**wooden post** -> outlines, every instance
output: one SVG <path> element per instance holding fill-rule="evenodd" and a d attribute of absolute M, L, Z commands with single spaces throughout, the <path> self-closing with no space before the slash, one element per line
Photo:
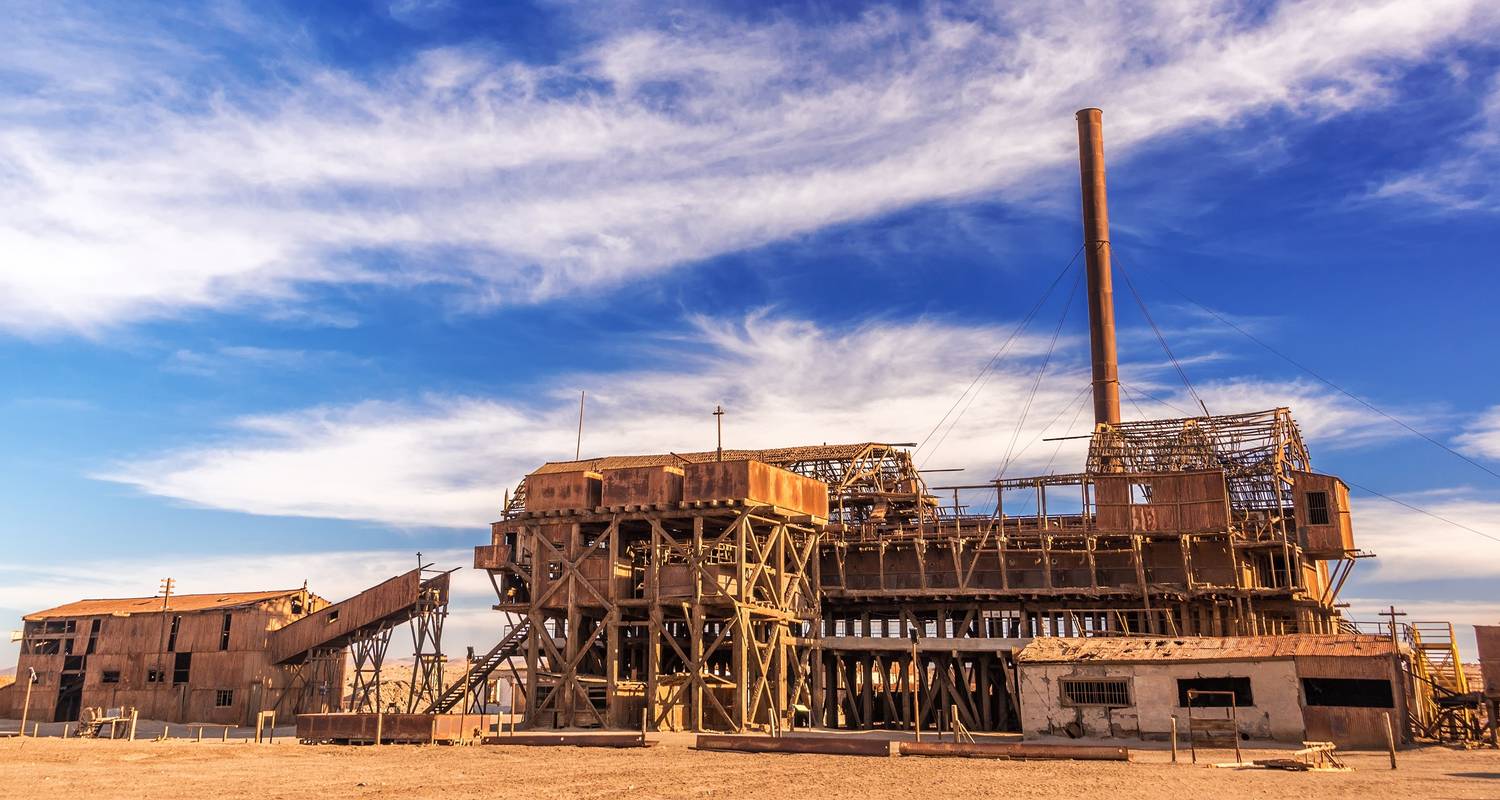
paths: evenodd
<path fill-rule="evenodd" d="M 1178 763 L 1178 721 L 1175 713 L 1171 718 L 1171 760 L 1174 764 Z"/>
<path fill-rule="evenodd" d="M 33 723 L 32 737 L 35 738 L 39 737 L 39 723 Z"/>
<path fill-rule="evenodd" d="M 200 725 L 197 729 L 196 740 L 197 743 L 201 743 L 203 738 L 203 726 Z"/>
<path fill-rule="evenodd" d="M 226 743 L 228 742 L 229 730 L 230 730 L 229 726 L 224 726 L 222 733 L 222 741 Z"/>
<path fill-rule="evenodd" d="M 25 696 L 18 734 L 19 736 L 24 737 L 27 722 L 29 714 L 29 708 L 32 692 L 33 685 L 37 682 L 37 676 L 34 668 L 29 668 L 30 672 L 27 681 Z"/>
<path fill-rule="evenodd" d="M 1396 770 L 1397 768 L 1395 743 L 1391 719 L 1389 712 L 1382 712 L 1383 725 L 1388 751 L 1390 767 L 1391 770 Z"/>
<path fill-rule="evenodd" d="M 918 638 L 914 630 L 911 641 L 912 662 L 912 677 L 911 682 L 914 730 L 915 741 L 921 743 L 921 707 L 920 702 L 921 676 L 919 672 Z"/>
<path fill-rule="evenodd" d="M 380 746 L 383 738 L 383 710 L 377 707 L 376 720 L 375 746 Z"/>
<path fill-rule="evenodd" d="M 1230 713 L 1230 717 L 1232 722 L 1231 731 L 1235 745 L 1235 759 L 1237 764 L 1243 763 L 1240 747 L 1240 736 L 1237 723 L 1237 694 L 1231 698 Z"/>
<path fill-rule="evenodd" d="M 128 735 L 128 740 L 133 741 L 136 735 L 138 716 L 138 709 L 132 707 Z M 113 739 L 113 729 L 111 737 Z"/>

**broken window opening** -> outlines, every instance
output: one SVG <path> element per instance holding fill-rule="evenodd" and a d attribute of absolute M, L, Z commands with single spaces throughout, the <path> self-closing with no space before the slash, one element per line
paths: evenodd
<path fill-rule="evenodd" d="M 1307 706 L 1375 708 L 1394 709 L 1394 697 L 1390 681 L 1377 679 L 1309 678 L 1302 678 L 1303 691 Z"/>
<path fill-rule="evenodd" d="M 1179 707 L 1190 707 L 1188 691 L 1211 692 L 1233 692 L 1233 704 L 1237 707 L 1245 707 L 1254 705 L 1250 679 L 1246 677 L 1206 677 L 1208 678 L 1178 679 Z M 1195 697 L 1191 702 L 1191 706 L 1196 708 L 1229 707 L 1231 700 L 1229 696 L 1221 694 L 1212 694 Z"/>

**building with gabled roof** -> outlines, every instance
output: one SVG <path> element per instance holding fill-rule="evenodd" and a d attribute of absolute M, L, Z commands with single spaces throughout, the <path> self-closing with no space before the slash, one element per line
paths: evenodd
<path fill-rule="evenodd" d="M 174 722 L 249 725 L 260 710 L 275 709 L 281 714 L 337 708 L 343 682 L 344 654 L 313 664 L 274 664 L 270 643 L 274 632 L 330 604 L 304 588 L 262 591 L 124 598 L 85 599 L 25 615 L 15 684 L 0 691 L 0 716 L 20 717 L 30 673 L 36 673 L 27 716 L 32 720 L 65 722 L 79 719 L 83 708 L 133 707 L 145 718 Z"/>

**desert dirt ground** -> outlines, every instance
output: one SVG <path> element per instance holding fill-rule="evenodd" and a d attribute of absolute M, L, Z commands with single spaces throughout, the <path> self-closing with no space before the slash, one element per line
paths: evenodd
<path fill-rule="evenodd" d="M 401 746 L 365 747 L 300 745 L 290 741 L 259 745 L 243 741 L 110 741 L 12 738 L 0 740 L 0 797 L 184 798 L 255 797 L 259 800 L 392 797 L 457 799 L 507 797 L 807 798 L 811 800 L 894 797 L 1095 798 L 1356 798 L 1374 800 L 1408 794 L 1434 800 L 1500 798 L 1500 752 L 1488 749 L 1466 752 L 1434 747 L 1402 751 L 1396 772 L 1389 770 L 1385 753 L 1345 753 L 1352 773 L 1298 773 L 1233 770 L 1170 763 L 1164 750 L 1140 750 L 1132 763 L 981 760 L 713 753 L 690 750 L 686 740 L 664 742 L 653 748 L 628 750 L 498 746 L 434 747 Z M 1247 756 L 1285 755 L 1284 751 L 1252 751 Z"/>

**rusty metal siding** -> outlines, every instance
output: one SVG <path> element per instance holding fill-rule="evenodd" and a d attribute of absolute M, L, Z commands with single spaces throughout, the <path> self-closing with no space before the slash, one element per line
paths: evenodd
<path fill-rule="evenodd" d="M 274 632 L 270 638 L 271 661 L 279 663 L 339 637 L 347 636 L 358 629 L 408 608 L 420 600 L 421 578 L 417 569 L 388 580 L 351 598 L 325 607 Z M 446 596 L 448 577 L 444 575 L 436 578 L 441 584 L 439 588 Z"/>
<path fill-rule="evenodd" d="M 602 475 L 593 471 L 572 471 L 551 473 L 533 473 L 526 478 L 526 511 L 533 512 L 563 510 L 591 510 L 601 505 Z"/>
<path fill-rule="evenodd" d="M 688 501 L 741 500 L 778 507 L 825 519 L 828 514 L 828 489 L 825 483 L 756 461 L 734 461 L 708 462 L 688 465 L 685 469 L 683 500 Z"/>
<path fill-rule="evenodd" d="M 1337 556 L 1355 549 L 1353 537 L 1348 488 L 1341 480 L 1332 476 L 1302 471 L 1292 471 L 1295 518 L 1301 544 L 1312 556 Z M 1328 503 L 1329 525 L 1314 525 L 1309 522 L 1307 493 L 1320 491 L 1327 494 Z"/>
<path fill-rule="evenodd" d="M 601 504 L 605 506 L 671 504 L 683 501 L 684 470 L 677 466 L 648 466 L 607 469 L 602 472 Z"/>

